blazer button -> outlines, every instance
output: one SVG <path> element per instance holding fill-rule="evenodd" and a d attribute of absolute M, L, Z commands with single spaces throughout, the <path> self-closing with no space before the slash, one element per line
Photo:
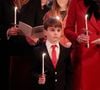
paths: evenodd
<path fill-rule="evenodd" d="M 57 72 L 55 72 L 55 75 L 57 75 Z"/>
<path fill-rule="evenodd" d="M 57 82 L 57 79 L 55 79 L 55 82 Z"/>

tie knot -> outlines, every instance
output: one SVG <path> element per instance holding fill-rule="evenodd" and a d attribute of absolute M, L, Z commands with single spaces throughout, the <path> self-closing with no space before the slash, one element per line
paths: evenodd
<path fill-rule="evenodd" d="M 51 46 L 53 50 L 54 49 L 58 46 L 56 45 L 53 45 Z"/>

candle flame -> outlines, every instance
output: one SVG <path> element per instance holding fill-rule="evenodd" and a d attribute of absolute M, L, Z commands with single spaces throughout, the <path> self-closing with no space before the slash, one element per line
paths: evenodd
<path fill-rule="evenodd" d="M 55 17 L 57 18 L 55 19 L 60 20 L 60 17 L 58 16 Z"/>
<path fill-rule="evenodd" d="M 86 14 L 85 17 L 88 18 L 88 14 Z"/>
<path fill-rule="evenodd" d="M 16 5 L 15 8 L 16 11 L 18 9 Z"/>
<path fill-rule="evenodd" d="M 41 54 L 44 56 L 47 54 L 45 53 Z"/>

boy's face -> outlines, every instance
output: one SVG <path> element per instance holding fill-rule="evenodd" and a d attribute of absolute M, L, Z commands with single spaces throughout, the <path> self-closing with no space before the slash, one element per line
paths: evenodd
<path fill-rule="evenodd" d="M 62 28 L 58 27 L 48 27 L 46 31 L 45 29 L 45 33 L 47 37 L 47 41 L 48 39 L 51 43 L 55 43 L 59 41 L 61 36 Z"/>

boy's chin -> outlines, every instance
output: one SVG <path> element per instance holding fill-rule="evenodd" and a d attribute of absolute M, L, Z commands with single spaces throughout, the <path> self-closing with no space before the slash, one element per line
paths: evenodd
<path fill-rule="evenodd" d="M 48 40 L 52 43 L 58 43 L 60 41 L 57 39 L 52 39 L 54 40 Z"/>
<path fill-rule="evenodd" d="M 54 43 L 56 43 L 60 40 L 56 39 L 58 40 L 53 40 Z"/>

